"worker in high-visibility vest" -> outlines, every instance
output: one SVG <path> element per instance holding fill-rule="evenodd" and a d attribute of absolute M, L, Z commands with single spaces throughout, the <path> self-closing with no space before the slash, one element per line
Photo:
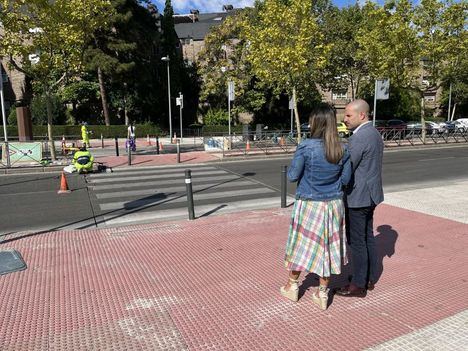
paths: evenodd
<path fill-rule="evenodd" d="M 82 147 L 79 151 L 75 152 L 72 163 L 78 173 L 85 173 L 92 172 L 93 170 L 93 166 L 94 158 L 88 150 L 84 147 Z"/>
<path fill-rule="evenodd" d="M 90 147 L 89 137 L 89 133 L 90 133 L 87 128 L 87 124 L 85 121 L 82 125 L 81 129 L 82 141 L 84 147 Z"/>

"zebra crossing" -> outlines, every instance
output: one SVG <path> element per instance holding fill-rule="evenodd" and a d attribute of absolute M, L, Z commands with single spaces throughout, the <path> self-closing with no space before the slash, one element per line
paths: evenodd
<path fill-rule="evenodd" d="M 192 184 L 196 218 L 216 214 L 246 210 L 280 207 L 280 194 L 277 190 L 256 181 L 211 165 L 194 165 L 187 167 L 139 168 L 115 170 L 113 173 L 91 174 L 87 176 L 87 186 L 89 190 L 98 226 L 114 226 L 137 223 L 144 223 L 157 221 L 188 218 L 185 178 L 185 169 L 189 168 L 192 172 Z"/>

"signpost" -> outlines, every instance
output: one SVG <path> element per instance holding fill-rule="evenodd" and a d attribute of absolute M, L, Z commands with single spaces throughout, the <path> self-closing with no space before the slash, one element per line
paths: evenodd
<path fill-rule="evenodd" d="M 180 91 L 179 95 L 180 96 L 176 98 L 176 105 L 179 106 L 180 106 L 180 138 L 182 142 L 183 140 L 183 132 L 182 119 L 183 101 L 183 95 Z"/>
<path fill-rule="evenodd" d="M 6 163 L 8 169 L 10 166 L 10 155 L 8 143 L 7 126 L 7 121 L 6 117 L 4 100 L 3 83 L 3 76 L 2 65 L 0 62 L 0 97 L 1 109 L 3 125 L 4 133 L 4 150 L 2 154 L 2 158 L 4 158 L 3 155 L 6 155 Z"/>
<path fill-rule="evenodd" d="M 233 81 L 229 80 L 228 81 L 228 108 L 229 124 L 229 128 L 228 132 L 230 140 L 231 140 L 231 101 L 234 101 L 235 99 L 235 85 Z"/>
<path fill-rule="evenodd" d="M 231 101 L 235 101 L 235 83 L 231 80 L 229 78 L 228 83 L 228 117 L 229 121 L 228 132 L 229 137 L 228 146 L 227 148 L 230 149 L 232 144 L 231 127 Z"/>
<path fill-rule="evenodd" d="M 390 80 L 388 79 L 378 79 L 376 80 L 375 81 L 374 102 L 373 117 L 373 126 L 375 126 L 376 116 L 377 99 L 378 100 L 385 100 L 389 99 Z"/>
<path fill-rule="evenodd" d="M 292 96 L 291 99 L 289 101 L 289 110 L 291 111 L 290 124 L 290 134 L 294 133 L 293 132 L 293 126 L 294 110 L 294 104 Z"/>

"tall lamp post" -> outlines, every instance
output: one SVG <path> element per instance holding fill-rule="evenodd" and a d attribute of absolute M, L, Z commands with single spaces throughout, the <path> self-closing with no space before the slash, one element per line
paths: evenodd
<path fill-rule="evenodd" d="M 10 157 L 8 141 L 7 128 L 7 119 L 5 111 L 4 99 L 3 88 L 3 79 L 2 64 L 0 61 L 0 95 L 1 111 L 3 124 L 4 134 L 5 151 L 6 155 L 7 168 L 11 167 L 10 166 Z"/>
<path fill-rule="evenodd" d="M 170 60 L 169 56 L 164 56 L 166 57 L 162 57 L 161 60 L 167 63 L 167 69 L 168 89 L 168 102 L 169 120 L 169 137 L 172 144 L 172 122 L 171 103 L 171 97 L 170 78 Z"/>

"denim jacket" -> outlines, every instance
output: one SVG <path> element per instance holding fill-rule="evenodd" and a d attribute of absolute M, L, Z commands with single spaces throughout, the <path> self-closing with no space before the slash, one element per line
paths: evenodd
<path fill-rule="evenodd" d="M 349 183 L 352 171 L 349 152 L 344 146 L 344 153 L 342 158 L 337 165 L 327 161 L 322 139 L 305 139 L 298 147 L 295 153 L 288 172 L 288 179 L 292 182 L 298 181 L 296 193 L 296 199 L 322 201 L 335 199 L 339 199 L 343 197 L 343 187 Z"/>

